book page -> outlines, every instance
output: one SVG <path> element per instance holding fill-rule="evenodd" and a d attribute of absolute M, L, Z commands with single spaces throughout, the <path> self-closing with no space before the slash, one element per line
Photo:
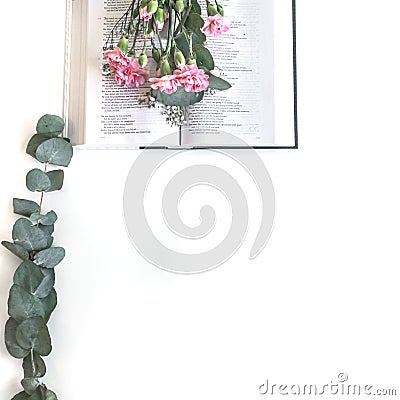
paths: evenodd
<path fill-rule="evenodd" d="M 88 0 L 89 8 L 88 12 L 87 53 L 86 112 L 85 143 L 100 146 L 146 146 L 167 135 L 175 134 L 173 143 L 169 142 L 156 144 L 177 145 L 179 141 L 179 128 L 168 125 L 160 107 L 149 109 L 146 104 L 140 104 L 140 100 L 145 99 L 150 87 L 148 83 L 139 88 L 132 88 L 128 89 L 115 83 L 113 75 L 103 77 L 102 68 L 103 61 L 102 54 L 103 46 L 114 25 L 131 4 L 131 0 Z M 148 68 L 152 77 L 154 76 L 156 67 L 155 62 L 151 57 L 151 53 L 149 49 L 147 53 L 149 60 Z M 136 47 L 141 48 L 143 42 Z M 115 44 L 119 41 L 118 37 Z"/>
<path fill-rule="evenodd" d="M 273 0 L 224 0 L 225 15 L 231 19 L 231 29 L 219 37 L 207 37 L 207 46 L 213 55 L 216 67 L 213 74 L 226 80 L 233 86 L 229 90 L 213 94 L 206 94 L 203 101 L 191 107 L 189 111 L 188 125 L 182 130 L 182 142 L 183 146 L 231 145 L 220 141 L 226 141 L 226 137 L 218 134 L 224 132 L 232 134 L 253 146 L 266 146 L 274 144 L 274 51 Z M 203 12 L 204 19 L 207 13 Z"/>

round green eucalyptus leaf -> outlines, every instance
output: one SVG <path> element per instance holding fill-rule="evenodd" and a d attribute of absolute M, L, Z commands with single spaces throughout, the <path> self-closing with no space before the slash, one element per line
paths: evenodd
<path fill-rule="evenodd" d="M 197 34 L 203 27 L 205 23 L 203 19 L 199 14 L 195 13 L 190 13 L 185 23 L 186 28 Z"/>
<path fill-rule="evenodd" d="M 24 391 L 22 392 L 21 392 L 16 395 L 11 399 L 13 400 L 29 400 L 30 398 L 30 396 Z"/>
<path fill-rule="evenodd" d="M 169 106 L 189 106 L 197 103 L 201 101 L 204 96 L 204 92 L 196 93 L 190 92 L 186 92 L 183 87 L 180 87 L 175 93 L 169 94 L 162 92 L 158 90 L 157 93 L 157 100 L 163 104 Z"/>
<path fill-rule="evenodd" d="M 46 375 L 46 366 L 44 361 L 40 355 L 36 352 L 34 350 L 32 358 L 30 353 L 23 360 L 23 364 L 22 364 L 24 372 L 24 377 L 27 378 L 33 377 L 36 378 L 40 378 Z M 33 368 L 32 363 L 32 359 L 33 357 L 34 371 Z"/>
<path fill-rule="evenodd" d="M 52 391 L 48 389 L 47 388 L 45 400 L 58 400 L 56 394 Z"/>
<path fill-rule="evenodd" d="M 30 217 L 31 214 L 38 212 L 40 208 L 38 204 L 36 202 L 29 200 L 14 198 L 13 201 L 13 213 L 18 214 L 26 217 Z"/>
<path fill-rule="evenodd" d="M 55 276 L 54 271 L 43 269 L 39 267 L 31 261 L 25 261 L 19 266 L 14 275 L 14 284 L 18 285 L 24 288 L 26 291 L 39 298 L 43 298 L 47 297 L 50 293 L 54 285 L 55 281 Z"/>
<path fill-rule="evenodd" d="M 12 317 L 18 322 L 20 322 L 25 319 L 38 316 L 45 318 L 46 314 L 46 310 L 45 306 L 41 300 L 37 297 L 28 292 L 20 286 L 14 284 L 11 288 L 8 301 L 8 314 Z"/>
<path fill-rule="evenodd" d="M 12 253 L 18 257 L 23 260 L 28 260 L 29 258 L 29 252 L 21 245 L 13 243 L 6 241 L 2 241 L 1 244 Z"/>
<path fill-rule="evenodd" d="M 26 150 L 26 153 L 36 159 L 36 151 L 39 145 L 50 138 L 49 137 L 48 135 L 34 134 L 36 135 L 33 135 L 28 143 Z"/>
<path fill-rule="evenodd" d="M 61 190 L 64 180 L 64 171 L 62 170 L 55 170 L 53 171 L 47 172 L 47 176 L 49 177 L 51 184 L 50 188 L 46 191 L 49 192 Z"/>
<path fill-rule="evenodd" d="M 216 67 L 215 66 L 212 54 L 211 53 L 207 48 L 202 45 L 195 45 L 193 49 L 196 55 L 196 59 L 198 66 L 202 66 L 208 69 L 208 70 L 212 70 Z"/>
<path fill-rule="evenodd" d="M 46 324 L 42 317 L 34 317 L 25 320 L 21 322 L 18 326 L 16 330 L 16 335 L 17 343 L 23 348 L 28 350 L 32 349 L 40 355 L 45 356 L 49 355 L 52 349 L 50 335 Z"/>
<path fill-rule="evenodd" d="M 9 318 L 5 326 L 5 341 L 6 347 L 11 356 L 18 359 L 26 357 L 29 353 L 29 351 L 23 348 L 17 343 L 16 336 L 16 331 L 18 323 L 15 319 Z"/>
<path fill-rule="evenodd" d="M 228 82 L 221 78 L 217 77 L 214 75 L 210 73 L 208 73 L 209 77 L 209 89 L 213 89 L 222 91 L 230 89 L 232 86 L 232 85 L 228 83 Z"/>
<path fill-rule="evenodd" d="M 52 247 L 41 251 L 35 254 L 34 258 L 34 262 L 44 268 L 53 268 L 59 264 L 63 260 L 65 256 L 65 249 L 61 247 Z"/>
<path fill-rule="evenodd" d="M 40 118 L 36 126 L 36 130 L 38 134 L 43 134 L 50 135 L 54 137 L 59 136 L 63 132 L 65 124 L 63 119 L 58 116 L 54 115 L 46 114 Z"/>
<path fill-rule="evenodd" d="M 53 211 L 51 211 L 44 215 L 38 213 L 34 213 L 30 216 L 30 220 L 35 223 L 39 222 L 41 224 L 47 226 L 52 225 L 56 222 L 58 218 L 57 214 Z"/>
<path fill-rule="evenodd" d="M 39 228 L 45 235 L 49 237 L 50 236 L 54 233 L 54 225 L 45 226 L 40 224 L 39 223 Z M 50 247 L 49 245 L 48 247 Z"/>
<path fill-rule="evenodd" d="M 29 190 L 33 192 L 37 191 L 41 192 L 45 191 L 50 188 L 51 184 L 51 182 L 49 178 L 46 174 L 46 173 L 39 169 L 34 169 L 30 171 L 29 171 L 26 177 L 26 185 Z"/>
<path fill-rule="evenodd" d="M 201 7 L 198 2 L 197 0 L 192 0 L 192 8 L 193 12 L 197 13 L 197 14 L 201 15 L 202 12 Z"/>
<path fill-rule="evenodd" d="M 40 385 L 40 381 L 38 379 L 34 378 L 24 378 L 21 382 L 21 384 L 27 394 L 31 395 L 35 392 L 36 388 Z"/>
<path fill-rule="evenodd" d="M 27 398 L 27 400 L 42 400 L 46 399 L 46 388 L 42 385 L 41 385 L 37 387 L 34 393 Z"/>
<path fill-rule="evenodd" d="M 40 162 L 55 165 L 67 167 L 72 159 L 73 153 L 73 149 L 71 144 L 61 138 L 53 138 L 44 142 L 39 145 L 36 151 L 36 157 Z"/>
<path fill-rule="evenodd" d="M 48 237 L 38 226 L 33 226 L 31 221 L 25 218 L 19 218 L 15 223 L 12 232 L 12 237 L 15 243 L 21 245 L 29 251 L 39 251 L 44 249 L 48 247 Z"/>
<path fill-rule="evenodd" d="M 188 58 L 190 54 L 189 45 L 188 41 L 186 38 L 185 34 L 182 32 L 177 35 L 175 39 L 176 43 L 178 47 L 182 52 L 186 58 Z M 203 44 L 204 41 L 196 34 L 194 33 L 192 37 L 192 45 L 194 46 Z"/>
<path fill-rule="evenodd" d="M 54 288 L 53 288 L 49 295 L 46 298 L 40 299 L 44 313 L 44 319 L 46 323 L 48 322 L 51 316 L 51 315 L 55 308 L 57 304 L 57 294 Z"/>

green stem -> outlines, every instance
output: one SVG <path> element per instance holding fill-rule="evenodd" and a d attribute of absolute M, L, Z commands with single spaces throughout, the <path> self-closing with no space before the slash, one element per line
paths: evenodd
<path fill-rule="evenodd" d="M 140 24 L 142 21 L 139 14 L 138 19 L 138 21 L 136 26 L 134 40 L 131 48 L 129 52 L 129 54 L 135 54 L 136 57 L 135 50 L 136 52 L 135 46 L 136 48 L 136 43 L 138 36 L 139 32 Z M 140 2 L 139 0 L 137 7 L 137 11 L 139 12 L 140 8 Z"/>
<path fill-rule="evenodd" d="M 177 36 L 179 32 L 181 32 L 188 17 L 191 11 L 192 7 L 192 5 L 191 0 L 189 0 L 188 5 L 188 7 L 185 12 L 177 28 L 174 33 L 174 36 Z"/>
<path fill-rule="evenodd" d="M 144 25 L 144 42 L 142 50 L 142 53 L 144 53 L 146 49 L 147 37 L 147 33 L 149 21 L 148 23 L 147 21 Z"/>
<path fill-rule="evenodd" d="M 165 52 L 167 56 L 169 56 L 174 36 L 174 30 L 173 13 L 174 11 L 172 7 L 170 5 L 168 9 L 169 15 L 169 21 L 168 38 L 167 47 Z"/>
<path fill-rule="evenodd" d="M 39 207 L 39 214 L 41 214 L 42 207 L 44 195 L 44 192 L 41 192 L 41 195 Z M 46 174 L 47 170 L 48 163 L 45 163 L 44 167 L 44 171 Z M 39 223 L 38 221 L 37 226 Z"/>
<path fill-rule="evenodd" d="M 30 351 L 30 355 L 32 370 L 32 378 L 34 378 L 36 374 L 36 370 L 34 360 L 33 348 L 32 347 Z"/>

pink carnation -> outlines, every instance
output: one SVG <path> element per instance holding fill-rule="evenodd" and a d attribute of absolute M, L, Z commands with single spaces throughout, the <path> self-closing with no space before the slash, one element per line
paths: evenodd
<path fill-rule="evenodd" d="M 223 33 L 227 32 L 230 28 L 231 23 L 229 19 L 220 15 L 221 14 L 216 14 L 216 15 L 208 17 L 202 30 L 206 35 L 213 35 L 216 37 L 220 36 Z"/>
<path fill-rule="evenodd" d="M 174 74 L 176 78 L 184 88 L 186 92 L 194 92 L 196 93 L 201 92 L 208 88 L 209 84 L 209 79 L 208 75 L 206 75 L 202 69 L 198 69 L 197 65 L 186 65 L 180 70 L 175 70 Z"/>
<path fill-rule="evenodd" d="M 125 55 L 117 45 L 114 50 L 109 50 L 104 52 L 104 56 L 106 57 L 107 62 L 110 66 L 110 70 L 114 72 L 123 66 L 127 66 L 128 65 L 130 61 L 129 60 L 130 58 Z"/>
<path fill-rule="evenodd" d="M 149 81 L 153 83 L 150 88 L 157 90 L 157 89 L 168 94 L 171 94 L 176 92 L 178 88 L 182 86 L 180 82 L 175 75 L 166 75 L 159 78 L 151 78 Z"/>
<path fill-rule="evenodd" d="M 123 69 L 116 71 L 115 75 L 117 81 L 117 75 L 123 77 L 126 88 L 136 87 L 142 86 L 149 78 L 149 72 L 147 69 L 140 67 L 139 63 L 137 59 L 131 58 L 128 66 Z"/>
<path fill-rule="evenodd" d="M 115 73 L 115 80 L 118 84 L 125 85 L 125 88 L 138 87 L 144 84 L 149 78 L 149 72 L 147 69 L 140 67 L 138 60 L 131 57 L 126 56 L 117 46 L 114 50 L 106 51 L 104 54 L 110 66 L 110 70 Z"/>
<path fill-rule="evenodd" d="M 147 6 L 145 7 L 140 9 L 139 14 L 140 12 L 140 18 L 144 20 L 144 21 L 148 21 L 152 19 L 153 15 L 153 14 L 148 13 L 148 9 Z"/>

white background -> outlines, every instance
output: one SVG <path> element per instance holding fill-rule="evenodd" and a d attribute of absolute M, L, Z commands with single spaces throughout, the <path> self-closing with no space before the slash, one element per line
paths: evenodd
<path fill-rule="evenodd" d="M 348 373 L 352 382 L 399 388 L 398 371 L 400 326 L 399 309 L 400 143 L 399 109 L 400 103 L 399 0 L 298 0 L 298 57 L 300 150 L 267 152 L 262 155 L 274 182 L 278 206 L 275 230 L 265 251 L 252 263 L 246 259 L 252 241 L 247 241 L 233 260 L 212 272 L 195 276 L 179 276 L 163 272 L 145 262 L 129 243 L 121 215 L 122 189 L 128 169 L 138 154 L 134 152 L 77 152 L 67 173 L 64 191 L 47 197 L 45 204 L 60 213 L 55 240 L 68 249 L 68 256 L 57 271 L 58 306 L 50 324 L 54 350 L 46 361 L 49 371 L 45 381 L 64 400 L 125 398 L 147 400 L 162 399 L 258 399 L 258 387 L 268 378 L 277 383 L 329 383 L 341 372 Z M 13 219 L 10 198 L 32 196 L 24 187 L 25 173 L 36 165 L 23 151 L 38 118 L 45 113 L 61 113 L 63 52 L 64 2 L 19 0 L 2 5 L 0 29 L 3 46 L 1 68 L 0 201 L 0 239 L 10 239 Z M 21 361 L 10 358 L 0 343 L 0 399 L 9 399 L 20 389 Z M 0 248 L 0 326 L 5 326 L 8 291 L 18 261 Z"/>

